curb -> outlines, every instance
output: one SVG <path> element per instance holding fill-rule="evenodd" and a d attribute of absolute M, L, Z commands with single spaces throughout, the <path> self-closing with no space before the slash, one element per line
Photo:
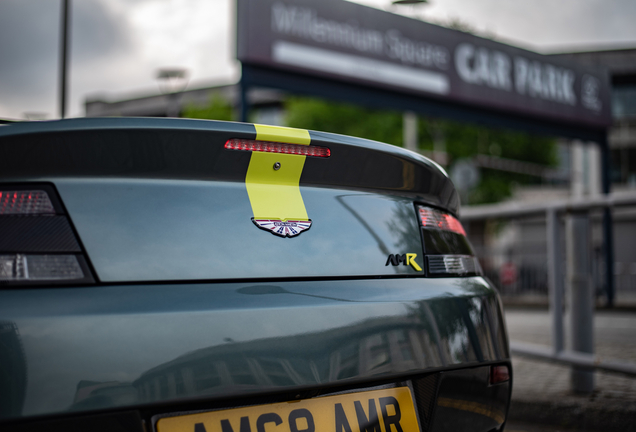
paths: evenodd
<path fill-rule="evenodd" d="M 586 431 L 621 432 L 636 432 L 636 406 L 627 402 L 618 402 L 610 404 L 606 403 L 600 404 L 593 401 L 570 402 L 566 401 L 542 401 L 518 400 L 512 399 L 508 415 L 508 420 L 534 424 L 541 424 Z"/>

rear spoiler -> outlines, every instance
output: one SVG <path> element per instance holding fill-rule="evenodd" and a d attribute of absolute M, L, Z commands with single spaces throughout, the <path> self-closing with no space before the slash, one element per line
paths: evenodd
<path fill-rule="evenodd" d="M 0 169 L 4 179 L 12 181 L 28 181 L 35 178 L 78 177 L 160 178 L 199 180 L 244 181 L 251 153 L 225 149 L 225 143 L 231 139 L 257 140 L 257 126 L 244 123 L 183 119 L 141 118 L 85 118 L 54 121 L 14 123 L 0 129 Z M 430 159 L 402 148 L 364 139 L 322 132 L 296 130 L 308 135 L 309 144 L 330 148 L 330 157 L 326 159 L 307 157 L 300 178 L 300 186 L 333 187 L 360 190 L 367 190 L 410 197 L 414 200 L 440 207 L 457 215 L 459 200 L 454 186 L 442 168 Z M 274 133 L 267 140 L 285 142 L 284 134 L 278 136 Z"/>

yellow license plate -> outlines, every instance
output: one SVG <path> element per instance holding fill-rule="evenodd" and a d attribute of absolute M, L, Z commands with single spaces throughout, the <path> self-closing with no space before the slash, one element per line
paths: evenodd
<path fill-rule="evenodd" d="M 395 388 L 337 395 L 305 400 L 239 408 L 161 418 L 156 422 L 157 432 L 418 432 L 419 428 L 412 396 L 409 387 Z"/>

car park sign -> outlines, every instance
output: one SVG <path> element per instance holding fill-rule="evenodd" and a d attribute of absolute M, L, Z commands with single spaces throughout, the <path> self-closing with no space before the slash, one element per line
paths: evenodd
<path fill-rule="evenodd" d="M 610 124 L 609 81 L 604 70 L 564 61 L 555 56 L 543 55 L 462 32 L 341 0 L 238 0 L 237 58 L 245 64 L 350 82 L 469 106 L 587 127 L 604 128 Z"/>

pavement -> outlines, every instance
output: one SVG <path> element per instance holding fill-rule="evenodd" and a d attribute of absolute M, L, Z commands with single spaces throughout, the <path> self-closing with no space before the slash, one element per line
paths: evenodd
<path fill-rule="evenodd" d="M 599 372 L 595 372 L 595 391 L 589 395 L 572 394 L 569 387 L 570 367 L 513 356 L 513 391 L 507 431 L 528 432 L 547 430 L 607 431 L 636 432 L 636 378 Z M 617 311 L 602 310 L 595 313 L 595 353 L 605 359 L 612 359 L 636 363 L 636 312 L 623 310 Z M 522 308 L 507 306 L 505 314 L 510 340 L 551 345 L 549 311 L 535 308 Z"/>

